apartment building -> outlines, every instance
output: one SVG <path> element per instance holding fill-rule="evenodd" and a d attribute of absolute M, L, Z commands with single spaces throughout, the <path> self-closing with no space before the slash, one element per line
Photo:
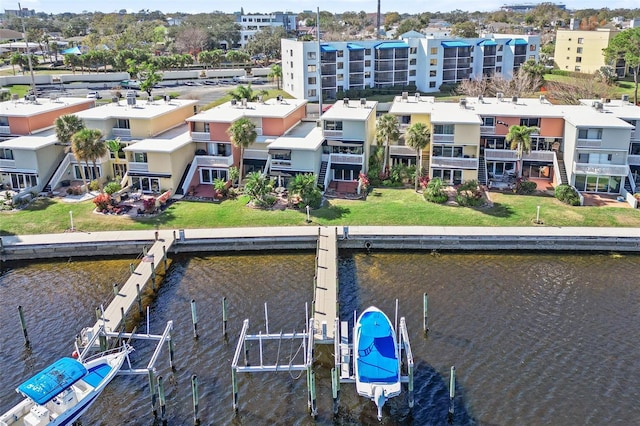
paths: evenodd
<path fill-rule="evenodd" d="M 640 172 L 640 141 L 636 138 L 635 125 L 640 122 L 640 108 L 634 106 L 625 99 L 617 101 L 586 101 L 581 105 L 552 105 L 544 99 L 492 98 L 466 98 L 457 103 L 441 103 L 428 96 L 405 96 L 395 98 L 389 113 L 398 115 L 403 130 L 417 121 L 431 125 L 432 139 L 423 156 L 423 168 L 427 169 L 429 177 L 439 177 L 448 183 L 455 184 L 473 178 L 484 184 L 503 181 L 506 177 L 520 174 L 525 177 L 546 180 L 553 185 L 569 183 L 581 191 L 615 194 L 631 193 L 636 191 L 636 178 Z M 532 135 L 530 152 L 519 158 L 517 150 L 512 150 L 505 138 L 512 125 L 525 125 L 539 128 L 539 132 Z"/>
<path fill-rule="evenodd" d="M 59 144 L 54 133 L 46 136 L 21 136 L 0 142 L 0 189 L 5 190 L 10 190 L 18 192 L 34 192 L 38 193 L 43 190 L 44 186 L 57 167 L 64 155 L 64 146 Z"/>
<path fill-rule="evenodd" d="M 239 13 L 236 14 L 236 23 L 241 26 L 240 33 L 239 47 L 245 47 L 248 42 L 252 39 L 257 32 L 269 27 L 282 27 L 287 33 L 295 31 L 297 26 L 297 15 L 290 12 L 275 12 L 268 14 L 258 14 L 242 15 Z"/>
<path fill-rule="evenodd" d="M 336 99 L 338 93 L 353 89 L 378 88 L 413 85 L 422 93 L 437 92 L 443 84 L 452 84 L 471 78 L 476 78 L 486 75 L 500 75 L 508 79 L 528 59 L 538 60 L 540 36 L 500 34 L 490 37 L 467 39 L 427 37 L 415 32 L 403 34 L 400 39 L 390 41 L 370 40 L 327 42 L 308 42 L 285 39 L 281 40 L 283 80 L 283 89 L 296 98 L 305 98 L 311 101 L 318 100 L 321 93 L 325 100 Z"/>
<path fill-rule="evenodd" d="M 592 73 L 599 70 L 603 66 L 608 65 L 603 54 L 603 49 L 607 48 L 610 41 L 620 31 L 614 28 L 600 28 L 591 31 L 564 29 L 557 30 L 554 54 L 554 60 L 560 70 L 588 73 Z M 616 73 L 620 76 L 624 76 L 624 61 L 619 61 L 616 65 Z"/>

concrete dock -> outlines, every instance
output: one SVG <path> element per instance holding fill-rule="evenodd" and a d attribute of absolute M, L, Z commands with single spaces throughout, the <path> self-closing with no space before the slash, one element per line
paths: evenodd
<path fill-rule="evenodd" d="M 335 334 L 335 320 L 338 316 L 339 312 L 338 303 L 338 272 L 337 259 L 338 255 L 337 234 L 337 227 L 319 227 L 316 260 L 316 273 L 314 279 L 314 296 L 312 314 L 314 321 L 314 338 L 317 343 L 333 343 Z"/>

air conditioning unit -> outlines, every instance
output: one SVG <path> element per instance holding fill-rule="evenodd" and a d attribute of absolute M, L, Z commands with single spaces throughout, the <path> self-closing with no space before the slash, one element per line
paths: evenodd
<path fill-rule="evenodd" d="M 247 100 L 246 98 L 242 98 L 241 101 L 241 106 L 244 108 L 248 107 L 247 106 Z"/>
<path fill-rule="evenodd" d="M 483 99 L 483 95 L 478 95 L 478 102 L 480 103 L 484 103 Z"/>
<path fill-rule="evenodd" d="M 171 100 L 171 99 L 170 95 L 165 95 L 164 98 L 165 103 L 169 103 Z"/>
<path fill-rule="evenodd" d="M 127 104 L 132 106 L 136 105 L 136 98 L 134 97 L 127 97 Z"/>
<path fill-rule="evenodd" d="M 621 100 L 623 101 L 621 102 L 625 102 L 628 103 L 629 101 L 629 95 L 627 94 L 623 94 Z"/>
<path fill-rule="evenodd" d="M 345 97 L 344 99 L 343 97 L 343 103 L 345 107 L 349 107 L 349 103 L 350 99 Z"/>
<path fill-rule="evenodd" d="M 116 103 L 117 104 L 119 102 L 119 98 L 116 96 L 115 96 L 111 98 L 112 103 Z"/>
<path fill-rule="evenodd" d="M 499 101 L 502 101 L 504 97 L 504 94 L 502 92 L 498 92 L 497 91 L 496 96 Z"/>
<path fill-rule="evenodd" d="M 236 99 L 232 99 L 231 102 L 231 106 L 235 106 L 237 105 L 237 101 Z"/>
<path fill-rule="evenodd" d="M 462 98 L 459 100 L 459 104 L 460 108 L 465 108 L 466 110 L 467 104 L 467 100 L 466 98 Z"/>
<path fill-rule="evenodd" d="M 283 101 L 283 97 L 282 95 L 278 95 L 276 98 L 277 102 L 279 103 Z"/>
<path fill-rule="evenodd" d="M 258 95 L 257 100 L 259 103 L 263 103 L 263 97 L 262 95 Z"/>
<path fill-rule="evenodd" d="M 421 94 L 418 92 L 416 92 L 415 95 L 415 100 L 416 102 L 420 102 L 420 98 Z"/>
<path fill-rule="evenodd" d="M 603 103 L 598 101 L 597 101 L 595 102 L 594 103 L 594 107 L 596 110 L 597 111 L 602 112 L 603 110 Z"/>
<path fill-rule="evenodd" d="M 360 103 L 361 107 L 365 107 L 367 102 L 366 98 L 360 98 Z"/>
<path fill-rule="evenodd" d="M 28 98 L 29 101 L 32 102 L 36 102 L 36 95 L 29 95 Z"/>
<path fill-rule="evenodd" d="M 513 96 L 512 99 L 512 103 L 516 104 L 518 102 L 518 98 L 517 96 Z"/>
<path fill-rule="evenodd" d="M 406 102 L 407 100 L 408 102 L 408 92 L 402 92 L 401 99 Z"/>
<path fill-rule="evenodd" d="M 546 99 L 545 95 L 541 95 L 540 94 L 539 99 L 541 103 L 545 103 Z"/>

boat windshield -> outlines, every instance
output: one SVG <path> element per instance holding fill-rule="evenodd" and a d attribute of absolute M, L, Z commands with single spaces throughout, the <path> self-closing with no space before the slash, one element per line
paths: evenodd
<path fill-rule="evenodd" d="M 46 404 L 50 400 L 84 376 L 87 372 L 86 368 L 79 362 L 71 358 L 65 357 L 52 364 L 20 385 L 16 390 L 31 399 L 36 403 L 40 405 Z"/>

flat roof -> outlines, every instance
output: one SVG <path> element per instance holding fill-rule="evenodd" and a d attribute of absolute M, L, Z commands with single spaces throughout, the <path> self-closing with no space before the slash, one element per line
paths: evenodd
<path fill-rule="evenodd" d="M 230 123 L 242 117 L 284 118 L 291 114 L 301 106 L 307 103 L 307 99 L 283 99 L 281 102 L 276 99 L 270 99 L 263 102 L 248 102 L 244 108 L 239 101 L 235 106 L 228 102 L 205 111 L 203 111 L 194 116 L 188 118 L 187 121 L 198 122 L 225 122 Z"/>
<path fill-rule="evenodd" d="M 10 117 L 29 117 L 77 105 L 87 105 L 88 108 L 95 104 L 94 99 L 66 97 L 60 97 L 55 100 L 47 98 L 36 98 L 35 102 L 25 101 L 23 97 L 16 101 L 11 100 L 0 103 L 0 115 Z"/>
<path fill-rule="evenodd" d="M 167 153 L 171 153 L 193 142 L 187 129 L 185 132 L 171 139 L 144 139 L 123 148 L 123 151 L 139 152 L 143 151 L 146 152 Z"/>
<path fill-rule="evenodd" d="M 121 100 L 117 103 L 111 103 L 87 110 L 75 113 L 79 118 L 86 119 L 103 120 L 113 118 L 132 118 L 149 119 L 166 114 L 176 109 L 197 104 L 197 100 L 172 99 L 169 103 L 162 100 L 157 100 L 150 103 L 146 100 L 142 101 L 138 100 L 135 106 L 127 105 L 126 100 Z"/>
<path fill-rule="evenodd" d="M 268 145 L 268 149 L 285 149 L 300 150 L 315 151 L 319 149 L 324 139 L 321 128 L 317 126 L 315 122 L 301 122 L 288 133 L 284 136 L 278 137 Z"/>
<path fill-rule="evenodd" d="M 344 100 L 337 101 L 327 110 L 322 115 L 322 120 L 356 120 L 365 121 L 373 112 L 374 116 L 376 112 L 377 101 L 370 101 L 366 100 L 363 106 L 360 99 L 356 99 L 354 100 L 349 100 L 347 105 Z"/>
<path fill-rule="evenodd" d="M 49 135 L 47 136 L 22 136 L 14 138 L 1 142 L 0 143 L 0 148 L 16 149 L 33 150 L 37 150 L 43 147 L 54 144 L 58 142 L 56 135 Z"/>
<path fill-rule="evenodd" d="M 623 119 L 640 120 L 640 108 L 631 102 L 622 101 L 621 99 L 606 99 L 603 103 L 603 109 L 605 112 L 609 112 L 618 117 Z M 585 99 L 580 101 L 583 105 L 592 106 L 594 102 L 602 102 L 602 99 Z"/>
<path fill-rule="evenodd" d="M 404 102 L 400 96 L 395 98 L 389 112 L 395 115 L 430 114 L 432 123 L 461 124 L 482 124 L 482 120 L 479 115 L 478 111 L 468 107 L 463 109 L 458 102 L 435 102 L 433 97 L 425 96 L 421 96 L 417 101 L 415 95 L 410 95 Z"/>

